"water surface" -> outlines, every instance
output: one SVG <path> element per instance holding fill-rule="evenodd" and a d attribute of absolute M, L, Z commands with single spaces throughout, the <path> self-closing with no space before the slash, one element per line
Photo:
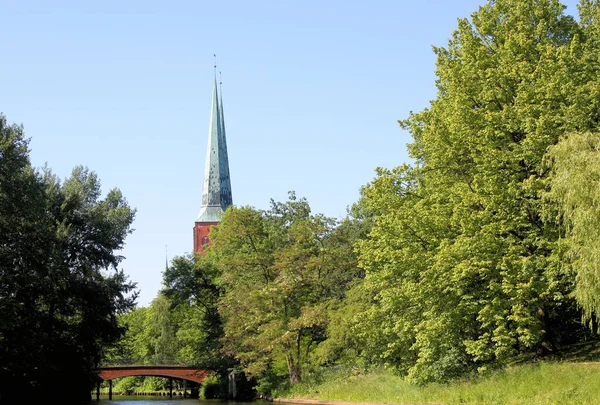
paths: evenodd
<path fill-rule="evenodd" d="M 129 396 L 113 395 L 113 400 L 108 400 L 107 396 L 101 395 L 100 401 L 92 400 L 89 405 L 99 404 L 97 405 L 191 405 L 199 405 L 274 405 L 270 402 L 263 401 L 247 402 L 240 402 L 216 400 L 183 399 L 182 397 L 174 397 L 172 400 L 167 397 L 161 396 Z"/>

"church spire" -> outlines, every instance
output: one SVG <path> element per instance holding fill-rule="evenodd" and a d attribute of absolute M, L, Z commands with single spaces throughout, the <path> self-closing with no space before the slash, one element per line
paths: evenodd
<path fill-rule="evenodd" d="M 219 96 L 216 74 L 215 73 L 211 113 L 204 178 L 202 201 L 202 205 L 198 216 L 195 222 L 210 223 L 214 223 L 219 222 L 222 214 L 232 202 L 231 188 L 224 123 L 222 108 L 222 101 Z"/>
<path fill-rule="evenodd" d="M 220 161 L 221 166 L 220 170 L 221 184 L 221 205 L 223 210 L 226 210 L 227 206 L 232 205 L 232 195 L 229 168 L 227 148 L 225 125 L 223 107 L 223 100 L 222 85 L 221 72 L 219 72 L 219 110 L 221 134 L 221 138 L 220 143 L 222 154 Z"/>

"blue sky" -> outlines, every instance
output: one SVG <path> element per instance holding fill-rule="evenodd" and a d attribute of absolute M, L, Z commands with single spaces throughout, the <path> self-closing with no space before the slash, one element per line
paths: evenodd
<path fill-rule="evenodd" d="M 10 122 L 22 123 L 30 142 L 32 164 L 39 167 L 47 163 L 60 178 L 66 178 L 73 167 L 81 163 L 97 173 L 105 191 L 118 186 L 138 213 L 124 251 L 123 268 L 142 290 L 138 303 L 146 306 L 160 290 L 167 244 L 169 258 L 192 251 L 192 230 L 200 205 L 213 76 L 213 56 L 216 52 L 223 81 L 223 94 L 234 204 L 266 209 L 271 198 L 284 201 L 289 189 L 308 199 L 313 211 L 340 218 L 359 196 L 359 189 L 373 178 L 376 166 L 391 168 L 407 161 L 406 145 L 411 135 L 400 129 L 396 121 L 426 107 L 436 94 L 432 45 L 444 46 L 457 24 L 456 18 L 469 16 L 484 0 L 358 1 L 170 1 L 106 0 L 101 2 L 1 0 L 0 44 L 4 54 L 0 66 L 0 109 Z M 567 13 L 576 15 L 575 0 L 569 0 Z"/>

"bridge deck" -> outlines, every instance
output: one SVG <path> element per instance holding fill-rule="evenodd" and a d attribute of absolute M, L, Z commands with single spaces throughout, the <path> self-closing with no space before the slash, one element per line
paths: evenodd
<path fill-rule="evenodd" d="M 205 370 L 201 370 L 196 368 L 183 366 L 168 366 L 162 365 L 158 366 L 138 365 L 140 366 L 130 365 L 125 366 L 113 366 L 103 367 L 100 369 L 99 378 L 102 380 L 111 380 L 117 378 L 129 376 L 156 376 L 170 378 L 182 379 L 195 382 L 201 384 L 204 380 L 209 371 Z"/>

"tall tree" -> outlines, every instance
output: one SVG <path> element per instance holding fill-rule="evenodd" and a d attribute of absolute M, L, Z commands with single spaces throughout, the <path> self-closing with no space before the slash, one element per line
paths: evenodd
<path fill-rule="evenodd" d="M 326 338 L 327 305 L 331 300 L 342 300 L 348 284 L 357 274 L 351 244 L 344 240 L 344 235 L 336 232 L 336 221 L 319 215 L 311 215 L 308 203 L 303 199 L 297 199 L 292 192 L 289 202 L 281 203 L 272 201 L 271 210 L 263 212 L 248 207 L 228 209 L 219 226 L 210 233 L 214 244 L 208 253 L 217 257 L 224 289 L 220 302 L 220 309 L 224 325 L 224 345 L 244 366 L 249 373 L 258 376 L 270 369 L 274 363 L 285 362 L 290 383 L 301 381 L 303 371 L 314 348 Z"/>
<path fill-rule="evenodd" d="M 220 275 L 212 256 L 195 255 L 175 257 L 163 276 L 164 294 L 171 299 L 175 318 L 178 326 L 177 335 L 181 347 L 177 356 L 187 363 L 214 370 L 224 371 L 233 366 L 231 357 L 223 353 L 220 339 L 223 334 L 221 318 L 218 312 L 218 301 L 222 292 L 218 279 Z"/>
<path fill-rule="evenodd" d="M 547 195 L 550 201 L 557 202 L 556 221 L 565 227 L 565 237 L 561 242 L 566 271 L 572 271 L 575 277 L 574 295 L 584 311 L 585 320 L 592 326 L 597 323 L 600 312 L 600 275 L 598 270 L 600 266 L 600 202 L 598 198 L 600 194 L 600 134 L 590 132 L 582 134 L 574 133 L 567 136 L 551 149 L 549 158 L 554 174 L 551 183 L 551 188 Z"/>
<path fill-rule="evenodd" d="M 570 329 L 577 330 L 577 316 L 570 295 L 573 281 L 561 267 L 557 244 L 560 231 L 554 222 L 543 220 L 547 208 L 540 197 L 548 183 L 548 170 L 542 165 L 547 148 L 557 142 L 561 133 L 591 123 L 572 111 L 576 90 L 585 80 L 577 73 L 580 29 L 574 19 L 563 14 L 564 6 L 557 1 L 495 0 L 479 8 L 470 19 L 461 19 L 446 48 L 436 48 L 438 96 L 427 109 L 400 123 L 413 134 L 414 142 L 408 147 L 416 165 L 378 171 L 378 178 L 364 189 L 365 204 L 376 214 L 376 223 L 368 239 L 359 245 L 360 262 L 367 271 L 366 286 L 377 302 L 357 326 L 357 336 L 366 336 L 375 325 L 383 325 L 377 337 L 385 344 L 380 348 L 381 358 L 407 372 L 414 381 L 442 380 L 491 363 L 500 362 L 522 351 L 545 352 L 568 340 Z"/>
<path fill-rule="evenodd" d="M 579 5 L 580 17 L 580 29 L 570 48 L 573 59 L 571 63 L 572 77 L 577 78 L 577 85 L 564 96 L 570 107 L 566 115 L 572 123 L 569 131 L 563 135 L 557 145 L 552 147 L 547 157 L 548 168 L 552 170 L 552 176 L 548 186 L 548 193 L 544 194 L 550 207 L 547 214 L 548 220 L 562 227 L 566 237 L 561 241 L 561 257 L 567 271 L 571 272 L 575 277 L 574 295 L 584 312 L 584 319 L 592 326 L 597 323 L 600 312 L 600 278 L 598 271 L 600 247 L 597 242 L 600 219 L 598 215 L 598 162 L 600 110 L 600 89 L 597 84 L 600 78 L 600 4 L 593 0 L 582 0 Z"/>
<path fill-rule="evenodd" d="M 72 176 L 62 184 L 47 169 L 39 173 L 31 167 L 22 127 L 7 125 L 5 117 L 0 114 L 0 311 L 2 315 L 0 322 L 0 401 L 13 402 L 45 395 L 52 390 L 67 403 L 87 401 L 103 349 L 116 341 L 122 332 L 115 317 L 133 307 L 135 293 L 131 295 L 134 286 L 117 267 L 122 258 L 115 252 L 122 248 L 135 214 L 118 189 L 111 190 L 102 200 L 99 182 L 95 174 L 82 167 L 74 169 Z M 66 374 L 70 377 L 75 390 L 63 393 L 54 389 Z"/>

